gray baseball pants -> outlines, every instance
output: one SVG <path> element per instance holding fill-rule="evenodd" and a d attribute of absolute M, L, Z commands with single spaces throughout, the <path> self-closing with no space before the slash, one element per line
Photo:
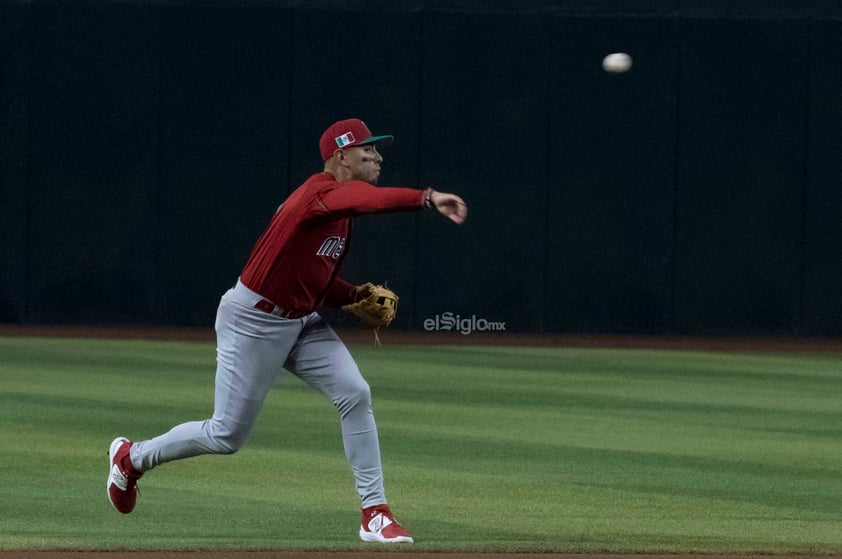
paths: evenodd
<path fill-rule="evenodd" d="M 205 454 L 233 454 L 240 449 L 256 421 L 263 402 L 278 375 L 284 368 L 327 396 L 338 409 L 346 458 L 351 468 L 363 507 L 386 503 L 378 436 L 372 409 L 370 388 L 344 344 L 316 312 L 294 320 L 281 318 L 253 307 L 262 298 L 239 282 L 223 295 L 216 316 L 217 352 L 214 410 L 211 419 L 184 423 L 153 439 L 137 442 L 131 447 L 131 461 L 135 468 L 144 472 L 164 463 Z"/>

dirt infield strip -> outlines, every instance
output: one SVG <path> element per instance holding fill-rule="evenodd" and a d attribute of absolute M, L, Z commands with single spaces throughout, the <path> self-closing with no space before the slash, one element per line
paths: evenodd
<path fill-rule="evenodd" d="M 384 345 L 497 345 L 535 347 L 580 347 L 637 348 L 747 352 L 777 352 L 834 353 L 842 352 L 842 338 L 756 337 L 705 337 L 638 335 L 538 334 L 510 332 L 461 334 L 457 332 L 440 332 L 408 331 L 387 329 L 381 332 L 380 339 Z M 0 336 L 66 337 L 81 338 L 138 339 L 205 342 L 215 342 L 213 327 L 108 326 L 30 325 L 0 324 Z M 374 344 L 373 332 L 361 328 L 337 328 L 338 335 L 348 344 Z"/>
<path fill-rule="evenodd" d="M 381 559 L 732 559 L 842 559 L 842 555 L 769 555 L 747 554 L 597 554 L 518 553 L 446 553 L 401 551 L 382 551 L 337 552 L 325 551 L 280 551 L 276 552 L 268 551 L 185 551 L 181 552 L 167 551 L 133 552 L 82 552 L 42 551 L 0 552 L 0 559 L 189 559 L 364 559 L 368 558 Z"/>

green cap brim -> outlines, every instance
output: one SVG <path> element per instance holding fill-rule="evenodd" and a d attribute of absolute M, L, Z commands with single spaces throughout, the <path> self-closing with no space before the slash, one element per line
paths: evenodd
<path fill-rule="evenodd" d="M 374 143 L 391 143 L 394 139 L 392 135 L 385 135 L 381 136 L 373 136 L 363 141 L 357 142 L 348 147 L 351 147 L 354 145 L 366 145 Z"/>

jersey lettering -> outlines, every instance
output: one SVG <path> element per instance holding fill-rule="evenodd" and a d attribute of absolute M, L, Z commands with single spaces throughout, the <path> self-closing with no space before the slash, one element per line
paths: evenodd
<path fill-rule="evenodd" d="M 325 240 L 317 251 L 317 256 L 327 256 L 337 260 L 344 250 L 346 240 L 344 237 L 336 236 L 332 236 L 325 239 Z"/>

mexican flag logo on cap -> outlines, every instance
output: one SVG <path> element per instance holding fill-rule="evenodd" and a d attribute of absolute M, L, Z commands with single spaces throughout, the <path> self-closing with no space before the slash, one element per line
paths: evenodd
<path fill-rule="evenodd" d="M 335 138 L 336 143 L 338 147 L 342 148 L 346 146 L 355 142 L 354 136 L 351 131 L 344 134 Z"/>

